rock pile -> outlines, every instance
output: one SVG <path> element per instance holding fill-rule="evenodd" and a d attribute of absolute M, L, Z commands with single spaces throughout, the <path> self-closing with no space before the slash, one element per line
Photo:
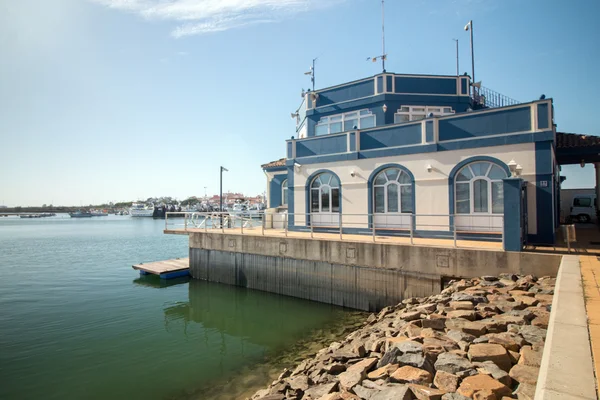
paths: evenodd
<path fill-rule="evenodd" d="M 318 352 L 313 358 L 304 360 L 293 370 L 286 370 L 267 388 L 257 392 L 251 400 L 351 400 L 434 399 L 451 400 L 474 399 L 480 400 L 505 399 L 533 399 L 542 355 L 556 279 L 548 277 L 539 278 L 504 274 L 499 277 L 485 276 L 478 279 L 454 281 L 438 295 L 422 298 L 409 298 L 394 307 L 386 307 L 377 314 L 371 314 L 363 327 L 351 333 L 341 342 L 336 342 Z"/>

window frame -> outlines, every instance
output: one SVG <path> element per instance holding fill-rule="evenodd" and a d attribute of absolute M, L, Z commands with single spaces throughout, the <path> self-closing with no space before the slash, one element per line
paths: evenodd
<path fill-rule="evenodd" d="M 325 116 L 320 119 L 315 126 L 315 136 L 322 136 L 326 135 L 346 132 L 354 130 L 354 128 L 350 129 L 345 129 L 345 122 L 348 121 L 357 120 L 357 129 L 368 129 L 376 127 L 376 114 L 369 109 L 361 109 L 344 113 Z M 373 117 L 373 125 L 366 128 L 361 128 L 361 120 Z M 331 125 L 341 123 L 341 131 L 331 132 Z M 327 125 L 327 132 L 318 134 L 317 131 L 319 127 L 323 127 Z"/>
<path fill-rule="evenodd" d="M 288 204 L 287 193 L 288 195 L 288 179 L 286 179 L 282 182 L 281 187 L 281 193 L 282 195 L 281 206 L 287 206 Z"/>
<path fill-rule="evenodd" d="M 411 105 L 403 105 L 398 109 L 394 115 L 394 124 L 412 122 L 421 120 L 427 118 L 427 115 L 430 113 L 437 117 L 443 116 L 452 115 L 456 113 L 451 107 L 447 106 L 433 106 Z M 409 117 L 408 121 L 399 121 L 399 116 L 407 116 Z M 448 108 L 451 111 L 447 111 Z M 415 118 L 418 116 L 420 118 Z"/>
<path fill-rule="evenodd" d="M 494 212 L 494 183 L 503 183 L 503 179 L 508 177 L 505 170 L 501 166 L 494 162 L 490 161 L 474 161 L 467 164 L 458 170 L 454 177 L 454 210 L 455 214 L 460 216 L 473 215 L 495 215 L 504 214 L 504 209 L 502 204 L 502 211 Z M 487 197 L 486 206 L 487 211 L 475 211 L 475 189 L 474 191 L 475 182 L 483 179 L 487 183 L 486 194 Z M 458 185 L 468 185 L 468 192 L 469 212 L 459 212 L 459 201 L 462 202 L 468 201 L 466 199 L 458 200 Z M 487 168 L 484 174 L 476 174 L 472 166 L 476 164 L 488 164 Z M 504 173 L 504 178 L 490 178 L 489 176 L 495 166 Z M 460 180 L 458 179 L 461 174 L 467 177 L 467 175 L 462 172 L 466 170 L 469 171 L 470 177 L 468 180 Z"/>
<path fill-rule="evenodd" d="M 341 211 L 341 183 L 337 177 L 331 172 L 322 172 L 315 176 L 311 181 L 309 187 L 310 192 L 309 195 L 309 210 L 311 214 L 339 214 Z M 328 211 L 323 211 L 323 193 L 326 188 L 328 192 Z M 314 192 L 317 192 L 318 206 L 318 211 L 313 211 L 313 206 Z M 333 195 L 334 191 L 337 191 L 337 211 L 333 211 L 334 202 Z M 329 179 L 325 184 L 320 178 L 324 175 L 330 175 Z M 314 183 L 319 179 L 319 186 L 314 188 Z M 337 181 L 337 186 L 332 184 L 333 180 Z"/>
<path fill-rule="evenodd" d="M 373 207 L 373 214 L 386 215 L 392 215 L 413 214 L 414 212 L 413 196 L 414 192 L 414 187 L 411 176 L 406 171 L 401 168 L 392 166 L 380 170 L 373 178 L 372 185 Z M 398 211 L 389 211 L 389 187 L 392 185 L 397 186 L 397 199 Z M 410 187 L 410 193 L 404 195 L 408 195 L 410 199 L 411 210 L 407 211 L 403 211 L 402 204 L 403 206 L 402 198 L 403 200 L 402 187 Z M 383 211 L 377 211 L 377 188 L 383 188 Z M 394 180 L 390 180 L 386 172 L 390 170 L 396 170 L 399 172 Z M 384 176 L 386 180 L 384 184 L 378 184 L 377 181 L 380 176 Z M 400 183 L 403 174 L 407 176 L 409 181 L 404 183 Z"/>

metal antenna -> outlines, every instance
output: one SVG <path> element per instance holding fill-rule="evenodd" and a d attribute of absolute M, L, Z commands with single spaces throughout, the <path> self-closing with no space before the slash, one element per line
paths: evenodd
<path fill-rule="evenodd" d="M 382 0 L 382 50 L 382 54 L 381 58 L 382 62 L 382 68 L 384 73 L 385 71 L 385 60 L 386 56 L 385 49 L 385 32 L 384 27 L 385 21 L 385 17 L 384 0 Z"/>
<path fill-rule="evenodd" d="M 310 71 L 304 73 L 304 75 L 310 75 L 311 77 L 312 89 L 314 92 L 315 88 L 315 62 L 318 58 L 319 57 L 312 59 L 312 65 Z"/>
<path fill-rule="evenodd" d="M 456 44 L 456 75 L 459 76 L 459 43 L 458 39 L 452 39 Z"/>
<path fill-rule="evenodd" d="M 368 57 L 367 60 L 368 61 L 376 62 L 380 58 L 382 62 L 382 69 L 384 73 L 386 72 L 385 67 L 385 61 L 387 57 L 386 53 L 385 52 L 385 27 L 384 29 L 385 21 L 385 15 L 384 0 L 381 1 L 382 13 L 382 54 L 378 56 L 374 57 Z"/>

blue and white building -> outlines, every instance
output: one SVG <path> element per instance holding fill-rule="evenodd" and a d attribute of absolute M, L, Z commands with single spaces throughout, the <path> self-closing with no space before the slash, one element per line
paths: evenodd
<path fill-rule="evenodd" d="M 297 113 L 296 134 L 286 142 L 286 158 L 262 166 L 267 178 L 269 207 L 288 214 L 285 220 L 290 230 L 342 228 L 345 233 L 381 234 L 429 237 L 453 237 L 455 230 L 462 238 L 504 240 L 506 249 L 517 250 L 524 244 L 553 244 L 558 223 L 560 175 L 555 155 L 556 133 L 551 99 L 499 106 L 496 94 L 473 87 L 469 76 L 415 75 L 382 73 L 372 77 L 306 93 Z"/>

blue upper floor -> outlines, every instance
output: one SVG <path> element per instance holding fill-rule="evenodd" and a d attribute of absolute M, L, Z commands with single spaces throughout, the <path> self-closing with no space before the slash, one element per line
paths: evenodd
<path fill-rule="evenodd" d="M 366 129 L 398 123 L 424 119 L 428 115 L 441 116 L 465 112 L 471 105 L 470 76 L 414 75 L 383 73 L 371 77 L 315 91 L 306 93 L 298 112 L 296 137 L 301 138 L 334 134 L 359 129 Z"/>
<path fill-rule="evenodd" d="M 501 145 L 545 141 L 555 142 L 555 132 L 552 99 L 545 99 L 506 107 L 484 109 L 475 111 L 438 116 L 430 116 L 414 121 L 392 123 L 388 125 L 348 130 L 326 135 L 287 140 L 287 163 L 310 164 L 364 158 L 372 158 L 389 156 Z"/>

